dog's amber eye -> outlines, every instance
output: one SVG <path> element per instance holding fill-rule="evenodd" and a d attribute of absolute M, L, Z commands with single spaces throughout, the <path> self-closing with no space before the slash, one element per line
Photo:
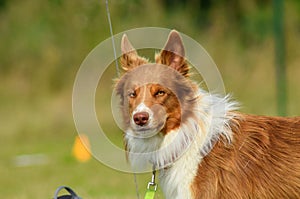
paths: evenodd
<path fill-rule="evenodd" d="M 136 96 L 136 92 L 131 92 L 127 95 L 131 98 L 135 98 Z"/>
<path fill-rule="evenodd" d="M 165 91 L 160 90 L 156 92 L 155 95 L 156 96 L 158 97 L 161 96 L 165 95 Z"/>

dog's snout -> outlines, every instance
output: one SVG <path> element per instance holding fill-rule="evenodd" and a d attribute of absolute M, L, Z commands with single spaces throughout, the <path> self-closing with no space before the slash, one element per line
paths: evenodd
<path fill-rule="evenodd" d="M 136 124 L 140 126 L 142 126 L 146 124 L 147 124 L 147 123 L 149 119 L 149 114 L 146 112 L 137 112 L 139 113 L 135 113 L 133 116 L 133 119 L 135 123 Z"/>

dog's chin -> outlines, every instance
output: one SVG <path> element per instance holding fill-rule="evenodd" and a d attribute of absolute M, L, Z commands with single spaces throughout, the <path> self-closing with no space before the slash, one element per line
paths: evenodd
<path fill-rule="evenodd" d="M 156 126 L 151 126 L 151 127 L 147 125 L 145 126 L 136 126 L 136 125 L 132 127 L 133 135 L 134 136 L 138 138 L 142 138 L 147 139 L 145 138 L 150 138 L 156 135 L 163 129 L 164 125 L 165 124 L 160 124 Z"/>

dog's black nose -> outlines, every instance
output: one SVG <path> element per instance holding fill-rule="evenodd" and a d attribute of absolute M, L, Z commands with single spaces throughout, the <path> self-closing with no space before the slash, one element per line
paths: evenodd
<path fill-rule="evenodd" d="M 148 122 L 149 118 L 149 114 L 146 112 L 139 112 L 133 115 L 133 119 L 135 123 L 136 124 L 140 126 L 142 126 L 146 124 Z"/>

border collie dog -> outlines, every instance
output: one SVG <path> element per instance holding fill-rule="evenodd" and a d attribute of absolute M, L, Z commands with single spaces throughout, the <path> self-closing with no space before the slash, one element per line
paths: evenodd
<path fill-rule="evenodd" d="M 121 110 L 125 127 L 124 141 L 128 159 L 132 167 L 138 170 L 149 164 L 154 165 L 159 172 L 160 185 L 167 199 L 218 199 L 222 198 L 231 199 L 263 199 L 300 198 L 300 117 L 288 118 L 250 115 L 237 112 L 237 104 L 228 97 L 224 97 L 206 92 L 189 78 L 189 67 L 184 55 L 184 47 L 180 34 L 175 31 L 171 31 L 164 48 L 155 57 L 155 63 L 151 63 L 146 59 L 138 55 L 126 36 L 123 36 L 121 46 L 122 51 L 121 64 L 125 72 L 116 82 L 115 89 L 121 100 Z"/>

